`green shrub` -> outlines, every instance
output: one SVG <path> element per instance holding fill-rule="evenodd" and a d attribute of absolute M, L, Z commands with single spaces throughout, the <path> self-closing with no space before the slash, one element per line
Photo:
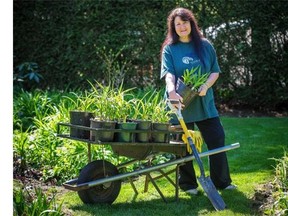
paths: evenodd
<path fill-rule="evenodd" d="M 34 188 L 34 192 L 31 188 L 30 190 L 25 187 L 20 185 L 16 182 L 14 182 L 13 193 L 13 216 L 21 216 L 25 215 L 34 216 L 49 216 L 63 216 L 64 214 L 62 211 L 62 203 L 57 205 L 56 201 L 56 197 L 55 199 L 56 193 L 52 192 L 51 196 L 47 196 L 42 190 L 41 188 Z"/>
<path fill-rule="evenodd" d="M 278 159 L 274 159 L 277 163 L 275 167 L 275 178 L 274 180 L 275 190 L 273 193 L 273 197 L 275 201 L 273 204 L 272 208 L 266 210 L 265 213 L 266 213 L 270 215 L 286 215 L 288 212 L 288 178 L 287 180 L 288 172 L 288 156 L 286 151 L 284 151 L 284 155 L 282 158 Z"/>

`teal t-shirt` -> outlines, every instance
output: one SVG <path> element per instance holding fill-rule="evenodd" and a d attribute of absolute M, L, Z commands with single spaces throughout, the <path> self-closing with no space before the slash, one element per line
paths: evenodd
<path fill-rule="evenodd" d="M 204 58 L 205 66 L 200 60 L 196 53 L 194 45 L 191 42 L 187 43 L 179 42 L 175 44 L 167 45 L 163 48 L 162 56 L 161 73 L 160 78 L 163 78 L 168 72 L 175 75 L 176 84 L 178 78 L 181 77 L 186 69 L 190 70 L 200 65 L 202 73 L 219 73 L 221 72 L 219 67 L 215 50 L 211 43 L 207 40 L 203 40 L 204 54 Z M 212 88 L 209 88 L 205 96 L 198 96 L 191 102 L 189 106 L 182 111 L 183 118 L 186 123 L 199 121 L 218 116 L 218 112 L 215 106 L 214 97 Z M 179 122 L 174 114 L 171 123 L 176 124 Z M 167 97 L 167 94 L 164 95 Z"/>

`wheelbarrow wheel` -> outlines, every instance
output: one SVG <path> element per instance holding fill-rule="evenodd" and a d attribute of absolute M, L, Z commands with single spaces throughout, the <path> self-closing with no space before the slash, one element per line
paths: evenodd
<path fill-rule="evenodd" d="M 120 191 L 121 187 L 121 182 L 119 179 L 118 181 L 114 181 L 95 186 L 90 188 L 78 191 L 78 194 L 80 198 L 84 203 L 91 204 L 103 203 L 112 204 L 116 199 Z M 118 170 L 114 165 L 107 161 L 103 160 L 96 160 L 86 165 L 81 171 L 77 182 L 78 184 L 85 183 L 95 180 L 100 179 L 111 176 L 114 176 L 118 174 Z"/>

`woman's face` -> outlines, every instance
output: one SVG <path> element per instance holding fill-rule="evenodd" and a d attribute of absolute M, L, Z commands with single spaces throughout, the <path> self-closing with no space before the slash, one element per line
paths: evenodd
<path fill-rule="evenodd" d="M 174 21 L 175 29 L 177 34 L 178 34 L 180 41 L 184 42 L 188 42 L 190 41 L 190 37 L 189 36 L 191 32 L 191 26 L 189 21 L 184 21 L 178 16 L 177 16 Z"/>

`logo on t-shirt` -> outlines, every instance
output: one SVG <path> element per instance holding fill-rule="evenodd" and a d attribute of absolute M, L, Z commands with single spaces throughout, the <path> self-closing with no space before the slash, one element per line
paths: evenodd
<path fill-rule="evenodd" d="M 185 56 L 187 57 L 183 57 L 182 60 L 182 62 L 185 64 L 191 64 L 201 61 L 199 59 L 195 59 L 191 57 Z"/>

